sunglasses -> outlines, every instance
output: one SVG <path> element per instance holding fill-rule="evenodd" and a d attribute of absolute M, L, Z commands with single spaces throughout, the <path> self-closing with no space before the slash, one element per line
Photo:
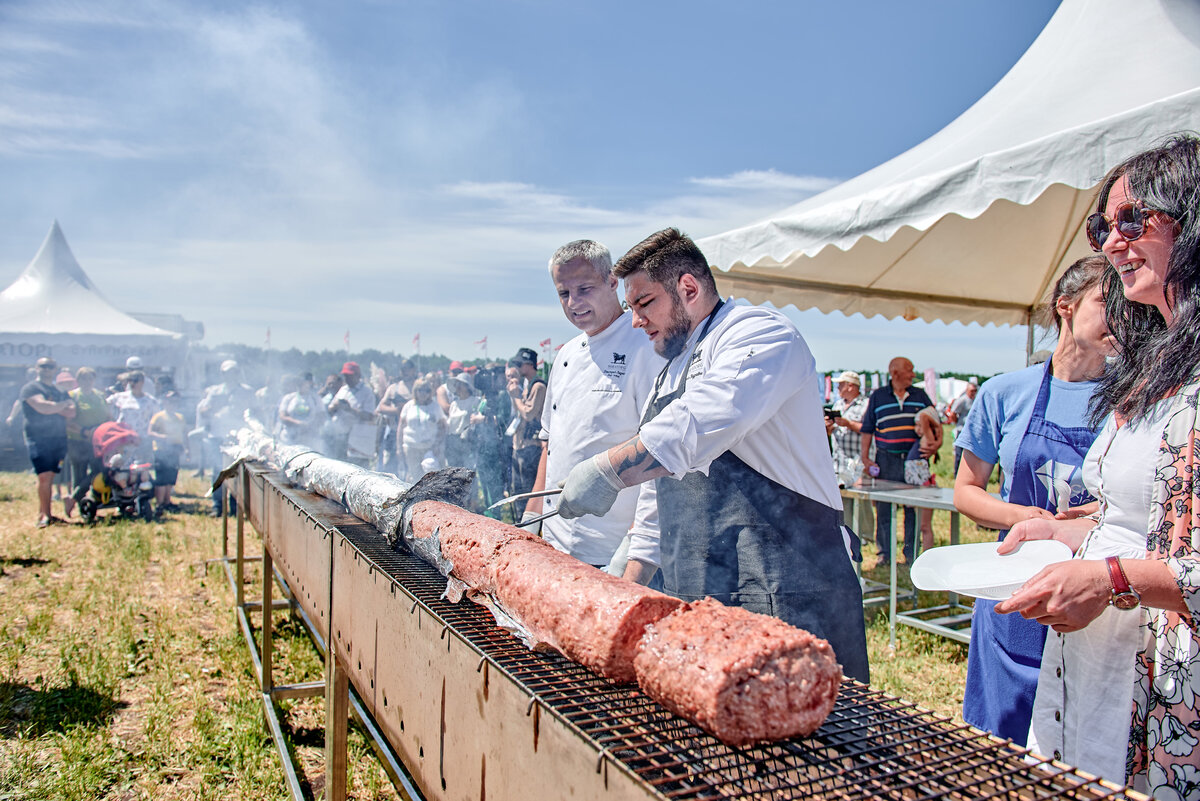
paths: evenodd
<path fill-rule="evenodd" d="M 1101 251 L 1109 235 L 1115 229 L 1128 243 L 1137 240 L 1145 233 L 1147 220 L 1154 214 L 1162 212 L 1146 208 L 1141 200 L 1128 201 L 1117 206 L 1115 210 L 1115 219 L 1099 212 L 1088 215 L 1085 225 L 1088 241 L 1092 249 L 1097 252 Z"/>

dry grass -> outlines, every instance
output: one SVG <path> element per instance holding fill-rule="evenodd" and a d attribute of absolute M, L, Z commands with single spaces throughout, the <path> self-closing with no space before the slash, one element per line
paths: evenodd
<path fill-rule="evenodd" d="M 220 567 L 204 563 L 221 552 L 220 522 L 204 516 L 203 483 L 189 476 L 182 483 L 187 514 L 172 514 L 157 522 L 103 521 L 92 529 L 76 524 L 34 528 L 33 475 L 0 473 L 0 799 L 285 799 L 287 795 L 277 755 L 266 731 L 249 656 L 236 624 L 231 590 Z M 966 646 L 901 626 L 895 653 L 888 653 L 886 609 L 868 611 L 868 641 L 874 686 L 959 720 L 966 663 Z M 318 797 L 323 787 L 323 702 L 320 698 L 286 704 L 285 724 L 310 794 Z M 322 662 L 298 624 L 277 612 L 277 681 L 297 682 L 321 678 Z M 351 788 L 354 799 L 396 798 L 394 791 L 359 735 L 351 734 Z M 934 515 L 939 542 L 948 541 L 948 514 Z M 992 538 L 964 520 L 965 541 Z M 247 586 L 248 598 L 261 597 L 254 582 Z M 952 456 L 940 467 L 947 474 Z"/>
<path fill-rule="evenodd" d="M 221 552 L 219 521 L 203 516 L 202 482 L 185 478 L 183 503 L 197 514 L 172 514 L 158 522 L 102 521 L 92 529 L 75 523 L 35 529 L 32 475 L 0 473 L 0 712 L 0 799 L 286 799 L 278 757 L 266 732 L 251 663 L 232 611 L 232 593 L 221 567 L 204 563 Z M 284 718 L 311 793 L 323 787 L 323 702 L 320 698 L 290 703 Z M 321 660 L 298 625 L 277 612 L 278 680 L 301 681 L 320 678 Z M 352 798 L 395 798 L 394 790 L 358 736 L 352 737 Z"/>

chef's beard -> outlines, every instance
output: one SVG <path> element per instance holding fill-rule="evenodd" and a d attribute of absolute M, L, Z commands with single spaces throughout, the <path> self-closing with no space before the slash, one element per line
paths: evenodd
<path fill-rule="evenodd" d="M 682 303 L 677 295 L 672 295 L 672 314 L 670 325 L 663 331 L 661 340 L 656 344 L 655 350 L 658 354 L 668 360 L 672 359 L 682 353 L 690 333 L 691 323 L 687 316 Z"/>

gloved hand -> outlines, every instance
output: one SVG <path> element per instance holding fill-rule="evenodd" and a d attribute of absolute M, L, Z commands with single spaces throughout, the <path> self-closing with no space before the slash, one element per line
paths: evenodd
<path fill-rule="evenodd" d="M 559 485 L 564 489 L 556 503 L 560 516 L 565 519 L 574 519 L 587 514 L 602 516 L 608 512 L 616 501 L 619 491 L 625 487 L 611 466 L 606 451 L 576 465 Z"/>

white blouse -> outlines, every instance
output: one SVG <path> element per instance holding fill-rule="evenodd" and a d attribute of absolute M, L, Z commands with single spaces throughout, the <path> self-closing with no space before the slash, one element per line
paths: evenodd
<path fill-rule="evenodd" d="M 1124 782 L 1134 682 L 1134 659 L 1141 642 L 1141 610 L 1120 610 L 1110 606 L 1084 629 L 1066 635 L 1050 631 L 1044 650 L 1033 712 L 1028 748 L 1113 781 Z M 1111 414 L 1088 453 L 1083 466 L 1084 483 L 1100 503 L 1100 521 L 1088 534 L 1075 559 L 1100 559 L 1113 555 L 1125 559 L 1145 559 L 1147 544 L 1147 529 L 1157 454 L 1171 404 L 1163 401 L 1142 422 L 1117 427 Z"/>

